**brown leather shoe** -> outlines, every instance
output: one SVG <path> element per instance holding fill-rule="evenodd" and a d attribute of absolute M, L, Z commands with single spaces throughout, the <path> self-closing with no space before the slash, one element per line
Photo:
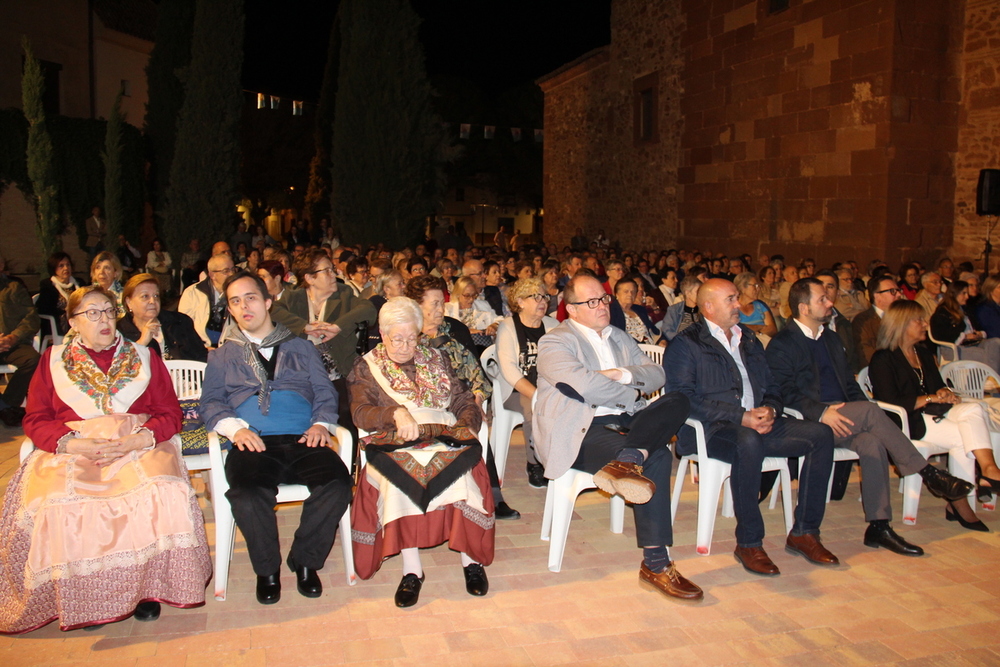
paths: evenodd
<path fill-rule="evenodd" d="M 745 570 L 751 573 L 763 576 L 776 576 L 780 574 L 780 571 L 761 547 L 738 547 L 735 550 L 734 555 L 735 559 L 743 566 Z"/>
<path fill-rule="evenodd" d="M 839 559 L 822 545 L 818 537 L 814 534 L 808 534 L 796 536 L 789 534 L 787 538 L 785 548 L 787 552 L 797 554 L 818 565 L 839 565 Z"/>
<path fill-rule="evenodd" d="M 683 600 L 697 601 L 703 599 L 704 595 L 702 589 L 679 573 L 674 562 L 670 562 L 661 573 L 653 573 L 643 562 L 640 569 L 639 578 L 640 585 L 649 589 L 658 591 L 666 595 Z"/>
<path fill-rule="evenodd" d="M 593 476 L 595 485 L 601 490 L 611 495 L 621 495 L 627 502 L 635 504 L 645 504 L 650 500 L 656 489 L 656 484 L 642 475 L 643 467 L 638 465 L 615 460 L 607 464 Z"/>

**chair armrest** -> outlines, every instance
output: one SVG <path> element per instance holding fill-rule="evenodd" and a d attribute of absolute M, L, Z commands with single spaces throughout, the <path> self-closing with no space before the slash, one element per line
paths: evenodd
<path fill-rule="evenodd" d="M 703 424 L 698 420 L 691 418 L 687 418 L 684 423 L 693 428 L 696 435 L 696 439 L 697 453 L 700 461 L 708 457 L 705 433 Z"/>
<path fill-rule="evenodd" d="M 803 420 L 805 419 L 802 413 L 797 410 L 788 407 L 784 407 L 783 410 L 784 414 L 799 420 Z"/>
<path fill-rule="evenodd" d="M 343 426 L 337 424 L 334 435 L 338 444 L 338 452 L 348 471 L 352 471 L 352 467 L 354 452 L 354 443 L 350 431 Z"/>
<path fill-rule="evenodd" d="M 898 416 L 901 422 L 901 429 L 903 433 L 907 438 L 911 438 L 908 421 L 908 416 L 907 411 L 900 406 L 879 401 L 872 401 L 880 408 L 884 411 L 892 413 Z"/>

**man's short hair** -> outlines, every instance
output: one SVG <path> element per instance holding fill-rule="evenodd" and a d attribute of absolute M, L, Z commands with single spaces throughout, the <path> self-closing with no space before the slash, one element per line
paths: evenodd
<path fill-rule="evenodd" d="M 356 273 L 361 269 L 366 269 L 370 266 L 368 260 L 363 257 L 356 257 L 347 262 L 346 274 L 350 276 Z"/>
<path fill-rule="evenodd" d="M 894 278 L 889 275 L 883 275 L 870 279 L 867 288 L 869 303 L 874 304 L 876 292 L 881 291 L 881 285 L 886 282 L 890 282 L 893 288 L 898 287 Z"/>
<path fill-rule="evenodd" d="M 921 287 L 925 287 L 932 277 L 936 276 L 940 280 L 941 276 L 935 271 L 927 271 L 920 276 L 920 281 Z"/>
<path fill-rule="evenodd" d="M 258 275 L 245 270 L 241 270 L 227 278 L 223 285 L 222 294 L 228 304 L 228 289 L 235 281 L 246 278 L 252 279 L 261 297 L 266 300 L 272 299 L 262 278 Z"/>
<path fill-rule="evenodd" d="M 826 277 L 830 278 L 834 280 L 835 284 L 839 285 L 839 278 L 833 270 L 829 269 L 823 269 L 816 272 L 812 277 L 815 278 Z M 793 313 L 795 312 L 793 309 Z"/>
<path fill-rule="evenodd" d="M 799 308 L 799 304 L 808 304 L 812 296 L 811 287 L 813 285 L 819 286 L 821 289 L 825 289 L 822 282 L 814 277 L 809 277 L 800 279 L 793 283 L 789 290 L 788 301 L 793 318 L 797 318 L 800 313 Z"/>

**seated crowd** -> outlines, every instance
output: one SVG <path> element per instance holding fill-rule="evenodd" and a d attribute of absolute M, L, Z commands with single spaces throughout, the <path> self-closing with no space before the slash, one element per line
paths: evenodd
<path fill-rule="evenodd" d="M 207 362 L 199 413 L 206 426 L 232 443 L 224 464 L 234 518 L 247 543 L 261 605 L 279 601 L 282 557 L 274 508 L 278 484 L 304 484 L 310 492 L 285 561 L 304 597 L 322 595 L 320 576 L 343 514 L 350 510 L 355 571 L 369 580 L 387 559 L 400 554 L 403 575 L 394 598 L 400 608 L 417 604 L 425 577 L 419 550 L 445 545 L 459 553 L 468 594 L 487 595 L 497 521 L 521 518 L 504 500 L 494 449 L 482 434 L 499 406 L 523 415 L 527 483 L 539 489 L 573 469 L 591 473 L 597 487 L 633 506 L 642 585 L 679 599 L 701 600 L 704 591 L 681 574 L 674 560 L 670 485 L 674 456 L 697 453 L 690 417 L 702 423 L 708 456 L 730 464 L 738 563 L 751 574 L 775 577 L 781 570 L 763 549 L 764 523 L 758 504 L 771 485 L 761 468 L 765 457 L 788 458 L 798 475 L 798 505 L 785 550 L 823 567 L 840 564 L 820 539 L 827 497 L 837 447 L 856 453 L 863 478 L 864 545 L 914 557 L 925 552 L 893 530 L 889 467 L 918 479 L 946 505 L 946 518 L 970 530 L 987 531 L 972 503 L 1000 489 L 995 450 L 1000 440 L 991 400 L 963 400 L 944 383 L 934 355 L 981 361 L 1000 372 L 1000 275 L 981 280 L 970 264 L 943 259 L 931 270 L 910 262 L 893 274 L 885 263 L 840 262 L 827 269 L 778 257 L 730 257 L 692 250 L 624 252 L 611 248 L 603 231 L 590 243 L 579 229 L 568 247 L 526 245 L 523 236 L 498 233 L 491 248 L 474 247 L 449 231 L 412 248 L 346 246 L 324 219 L 315 231 L 299 220 L 281 245 L 260 227 L 240 227 L 203 257 L 195 238 L 177 265 L 158 239 L 140 268 L 137 249 L 112 254 L 94 245 L 89 286 L 82 287 L 69 254 L 54 253 L 34 303 L 22 282 L 0 271 L 0 362 L 14 367 L 0 401 L 0 420 L 23 429 L 35 447 L 7 486 L 2 512 L 0 633 L 25 633 L 55 620 L 67 630 L 134 618 L 153 621 L 163 603 L 184 608 L 202 605 L 211 567 L 201 512 L 180 455 L 181 413 L 163 359 Z M 336 427 L 345 426 L 359 443 L 356 478 L 333 449 Z M 956 457 L 956 477 L 931 464 L 909 437 L 938 445 Z M 907 422 L 881 409 L 871 398 L 899 407 Z M 487 370 L 480 358 L 492 346 L 498 364 Z M 179 294 L 176 311 L 162 306 Z"/>

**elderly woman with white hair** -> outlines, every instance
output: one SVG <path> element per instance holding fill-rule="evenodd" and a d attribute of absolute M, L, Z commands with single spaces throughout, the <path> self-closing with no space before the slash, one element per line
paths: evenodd
<path fill-rule="evenodd" d="M 480 443 L 476 438 L 483 416 L 471 392 L 465 388 L 442 352 L 420 343 L 424 317 L 420 305 L 406 297 L 389 298 L 378 314 L 382 343 L 356 361 L 348 379 L 353 420 L 357 427 L 373 433 L 359 441 L 367 456 L 351 508 L 356 572 L 365 580 L 372 577 L 386 558 L 401 553 L 404 575 L 395 593 L 395 605 L 407 608 L 417 603 L 424 576 L 418 549 L 434 547 L 446 542 L 452 550 L 460 552 L 468 594 L 485 596 L 489 586 L 484 567 L 492 562 L 494 554 L 494 504 Z"/>

